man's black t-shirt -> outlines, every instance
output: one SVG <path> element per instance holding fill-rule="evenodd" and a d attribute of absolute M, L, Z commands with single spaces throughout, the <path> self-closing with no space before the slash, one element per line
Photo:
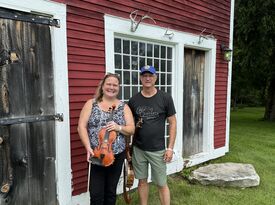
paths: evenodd
<path fill-rule="evenodd" d="M 160 90 L 153 96 L 148 98 L 139 93 L 132 97 L 129 101 L 129 106 L 133 113 L 136 123 L 141 117 L 143 122 L 142 127 L 137 129 L 134 137 L 133 144 L 143 150 L 148 151 L 157 151 L 165 149 L 165 140 L 164 136 L 165 132 L 165 124 L 166 118 L 171 116 L 176 113 L 172 97 L 168 94 Z"/>

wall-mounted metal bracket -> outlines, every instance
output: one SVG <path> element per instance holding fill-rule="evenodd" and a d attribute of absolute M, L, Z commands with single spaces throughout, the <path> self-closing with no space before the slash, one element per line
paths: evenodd
<path fill-rule="evenodd" d="M 169 38 L 170 41 L 174 36 L 174 33 L 170 30 L 168 29 L 170 28 L 167 28 L 164 34 L 164 36 Z"/>

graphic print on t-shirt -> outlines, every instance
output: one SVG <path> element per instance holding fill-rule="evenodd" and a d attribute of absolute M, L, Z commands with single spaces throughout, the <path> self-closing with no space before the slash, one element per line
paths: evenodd
<path fill-rule="evenodd" d="M 159 113 L 154 111 L 153 107 L 145 106 L 138 106 L 137 110 L 136 111 L 137 115 L 143 119 L 149 120 L 151 119 L 155 119 L 159 117 Z"/>

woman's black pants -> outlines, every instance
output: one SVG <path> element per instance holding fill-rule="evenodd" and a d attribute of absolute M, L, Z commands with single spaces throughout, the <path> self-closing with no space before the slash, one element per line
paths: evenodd
<path fill-rule="evenodd" d="M 121 153 L 116 155 L 115 156 L 115 160 L 113 164 L 107 167 L 104 167 L 95 165 L 91 165 L 90 180 L 90 188 L 89 186 L 90 194 L 90 205 L 115 205 L 116 203 L 116 192 L 117 186 L 121 173 L 124 160 L 126 156 L 125 151 Z"/>

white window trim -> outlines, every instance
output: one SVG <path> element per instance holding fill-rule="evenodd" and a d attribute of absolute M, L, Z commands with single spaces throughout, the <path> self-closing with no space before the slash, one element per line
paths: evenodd
<path fill-rule="evenodd" d="M 175 104 L 177 112 L 177 136 L 175 146 L 175 156 L 173 162 L 168 165 L 168 173 L 173 173 L 182 170 L 183 166 L 188 166 L 197 164 L 217 157 L 214 148 L 214 122 L 215 88 L 215 77 L 216 55 L 216 39 L 210 39 L 200 38 L 200 36 L 173 30 L 174 35 L 172 39 L 165 37 L 164 34 L 167 28 L 141 23 L 135 32 L 130 32 L 131 23 L 130 19 L 126 19 L 109 15 L 104 15 L 105 25 L 105 46 L 106 72 L 114 72 L 114 37 L 117 35 L 124 35 L 132 38 L 152 40 L 174 46 L 174 51 L 173 55 L 175 60 L 173 66 L 173 85 L 172 94 Z M 204 140 L 203 152 L 197 155 L 190 157 L 190 159 L 182 159 L 182 116 L 183 100 L 182 95 L 178 95 L 179 92 L 183 93 L 183 77 L 182 70 L 184 63 L 184 48 L 192 48 L 206 51 L 206 58 L 204 100 L 204 115 L 203 136 Z M 189 160 L 189 164 L 185 164 L 185 160 Z"/>
<path fill-rule="evenodd" d="M 60 20 L 60 28 L 51 27 L 52 47 L 53 68 L 54 74 L 54 85 L 55 107 L 55 113 L 63 113 L 64 118 L 64 122 L 56 122 L 55 129 L 56 137 L 56 175 L 57 197 L 60 205 L 64 205 L 71 204 L 71 196 L 72 192 L 71 187 L 71 165 L 70 142 L 69 111 L 68 78 L 67 53 L 66 20 L 66 5 L 59 3 L 42 0 L 0 0 L 0 7 L 12 9 L 27 12 L 35 11 L 51 15 L 55 18 Z"/>

